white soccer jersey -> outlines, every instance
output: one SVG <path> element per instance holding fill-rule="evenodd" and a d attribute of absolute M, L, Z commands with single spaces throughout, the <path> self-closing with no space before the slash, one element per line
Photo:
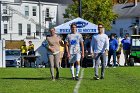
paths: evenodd
<path fill-rule="evenodd" d="M 81 49 L 80 51 L 81 48 L 80 47 L 80 42 L 84 41 L 83 40 L 83 38 L 81 34 L 77 33 L 73 34 L 72 32 L 72 34 L 68 34 L 65 40 L 65 42 L 68 42 L 69 44 L 69 50 L 70 54 L 75 54 L 80 53 Z"/>

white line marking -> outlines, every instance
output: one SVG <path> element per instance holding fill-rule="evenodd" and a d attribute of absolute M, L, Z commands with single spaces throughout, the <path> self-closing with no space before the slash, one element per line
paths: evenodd
<path fill-rule="evenodd" d="M 78 91 L 80 87 L 81 82 L 84 74 L 84 67 L 81 72 L 80 78 L 76 85 L 74 89 L 74 92 L 72 93 L 78 93 Z"/>

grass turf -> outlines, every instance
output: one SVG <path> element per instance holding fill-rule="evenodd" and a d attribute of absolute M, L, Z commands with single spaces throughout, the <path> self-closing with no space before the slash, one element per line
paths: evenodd
<path fill-rule="evenodd" d="M 64 68 L 60 69 L 60 79 L 53 82 L 50 78 L 50 73 L 48 68 L 5 68 L 1 68 L 0 71 L 0 93 L 73 93 L 74 88 L 77 82 L 72 80 L 71 81 L 71 77 L 70 70 Z M 85 68 L 84 71 L 84 75 L 79 89 L 79 93 L 123 93 L 140 93 L 139 87 L 140 82 L 140 78 L 139 67 L 119 67 L 117 68 L 108 68 L 106 69 L 105 78 L 104 80 L 94 80 L 93 77 L 93 68 Z"/>

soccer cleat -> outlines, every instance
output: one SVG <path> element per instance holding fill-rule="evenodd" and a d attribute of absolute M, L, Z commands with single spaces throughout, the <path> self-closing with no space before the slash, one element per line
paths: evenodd
<path fill-rule="evenodd" d="M 77 80 L 78 82 L 79 78 L 78 75 L 77 77 L 76 75 L 75 80 Z"/>
<path fill-rule="evenodd" d="M 96 80 L 97 80 L 101 79 L 97 76 L 94 76 L 95 81 Z"/>
<path fill-rule="evenodd" d="M 113 66 L 113 68 L 116 68 L 116 66 Z"/>
<path fill-rule="evenodd" d="M 61 66 L 58 68 L 63 68 Z"/>
<path fill-rule="evenodd" d="M 59 79 L 59 74 L 56 74 L 56 75 L 55 79 Z"/>
<path fill-rule="evenodd" d="M 55 81 L 55 79 L 52 79 L 52 81 Z"/>
<path fill-rule="evenodd" d="M 100 79 L 104 79 L 103 75 L 102 77 L 101 75 Z"/>
<path fill-rule="evenodd" d="M 53 75 L 52 77 L 52 81 L 55 81 L 55 79 Z"/>
<path fill-rule="evenodd" d="M 56 78 L 57 79 L 59 79 L 59 73 L 57 71 Z"/>
<path fill-rule="evenodd" d="M 72 80 L 75 80 L 75 77 L 72 77 Z"/>

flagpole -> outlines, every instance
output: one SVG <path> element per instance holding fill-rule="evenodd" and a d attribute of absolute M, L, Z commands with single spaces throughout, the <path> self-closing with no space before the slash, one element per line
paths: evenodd
<path fill-rule="evenodd" d="M 82 4 L 81 0 L 78 0 L 79 5 L 79 9 L 78 12 L 79 10 L 78 14 L 81 19 L 82 17 Z"/>

